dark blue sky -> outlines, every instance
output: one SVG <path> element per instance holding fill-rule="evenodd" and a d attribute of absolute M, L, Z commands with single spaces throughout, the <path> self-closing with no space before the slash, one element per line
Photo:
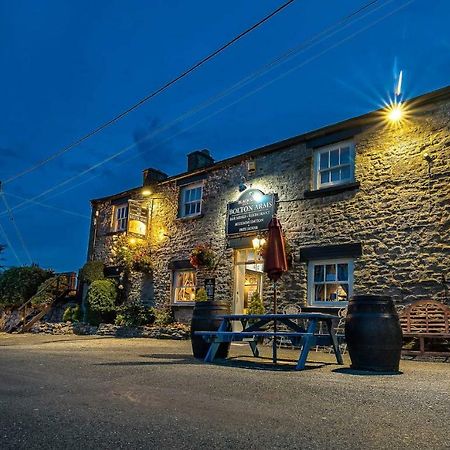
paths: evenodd
<path fill-rule="evenodd" d="M 45 166 L 4 186 L 7 200 L 12 207 L 49 190 L 36 201 L 49 206 L 29 204 L 14 211 L 16 221 L 33 261 L 59 271 L 78 269 L 85 261 L 89 224 L 90 200 L 140 185 L 143 168 L 156 167 L 172 175 L 185 170 L 187 152 L 207 147 L 218 160 L 378 108 L 393 89 L 395 71 L 404 70 L 404 95 L 411 97 L 448 85 L 450 70 L 450 4 L 447 0 L 379 1 L 380 9 L 334 34 L 313 47 L 205 108 L 167 127 L 179 117 L 248 76 L 289 49 L 297 46 L 369 1 L 298 0 L 280 14 L 172 88 L 98 135 Z M 256 0 L 219 2 L 154 0 L 96 1 L 0 0 L 0 84 L 2 92 L 0 106 L 0 180 L 5 180 L 68 144 L 126 108 L 276 8 L 282 0 Z M 10 220 L 1 211 L 0 220 L 22 264 L 29 260 Z M 118 157 L 85 174 L 80 173 L 127 147 L 132 147 Z M 5 255 L 5 265 L 18 265 L 10 248 Z M 132 144 L 148 135 L 138 146 Z M 390 15 L 402 5 L 406 7 Z M 0 233 L 0 243 L 6 241 Z"/>

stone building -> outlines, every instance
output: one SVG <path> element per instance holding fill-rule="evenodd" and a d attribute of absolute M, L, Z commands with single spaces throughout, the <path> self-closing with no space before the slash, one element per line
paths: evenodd
<path fill-rule="evenodd" d="M 177 320 L 188 320 L 192 312 L 195 291 L 207 283 L 214 298 L 229 301 L 235 313 L 245 312 L 250 297 L 256 290 L 270 309 L 273 287 L 262 271 L 262 259 L 254 238 L 263 239 L 269 218 L 275 211 L 282 224 L 290 256 L 290 268 L 278 284 L 280 305 L 295 304 L 304 308 L 340 308 L 355 293 L 389 294 L 399 303 L 424 298 L 433 298 L 448 302 L 448 280 L 450 276 L 450 86 L 408 101 L 404 106 L 404 117 L 396 123 L 387 121 L 386 111 L 377 111 L 257 149 L 216 163 L 206 150 L 189 153 L 187 172 L 168 177 L 156 169 L 145 169 L 142 186 L 117 194 L 92 201 L 92 224 L 88 255 L 89 260 L 103 260 L 107 266 L 115 265 L 111 249 L 118 238 L 144 242 L 150 251 L 152 268 L 147 274 L 135 271 L 130 273 L 126 288 L 128 298 L 137 298 L 147 304 L 156 305 L 171 304 Z M 210 248 L 214 257 L 212 267 L 193 267 L 190 261 L 191 252 L 198 244 Z"/>

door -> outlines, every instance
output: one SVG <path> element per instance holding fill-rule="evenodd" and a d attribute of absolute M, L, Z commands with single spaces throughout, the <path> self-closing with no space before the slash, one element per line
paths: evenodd
<path fill-rule="evenodd" d="M 258 256 L 253 249 L 235 250 L 234 269 L 234 285 L 235 289 L 232 310 L 232 314 L 247 314 L 252 295 L 256 292 L 262 297 L 263 262 Z M 233 321 L 233 329 L 237 329 L 241 328 L 240 323 Z"/>

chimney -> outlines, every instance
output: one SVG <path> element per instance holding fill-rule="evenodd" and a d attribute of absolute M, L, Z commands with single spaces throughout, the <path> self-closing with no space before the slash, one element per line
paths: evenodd
<path fill-rule="evenodd" d="M 205 149 L 203 150 L 199 150 L 192 152 L 187 155 L 188 161 L 188 172 L 198 169 L 210 166 L 214 164 L 214 160 L 211 156 L 209 150 Z"/>
<path fill-rule="evenodd" d="M 143 186 L 148 186 L 164 180 L 168 178 L 168 175 L 161 171 L 153 168 L 148 168 L 143 171 Z"/>

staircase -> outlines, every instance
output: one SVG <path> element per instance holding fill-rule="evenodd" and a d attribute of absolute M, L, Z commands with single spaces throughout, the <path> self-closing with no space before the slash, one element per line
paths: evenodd
<path fill-rule="evenodd" d="M 17 332 L 23 333 L 30 330 L 34 324 L 44 317 L 51 309 L 56 301 L 63 298 L 76 291 L 76 274 L 72 272 L 68 273 L 60 274 L 59 275 L 67 276 L 67 289 L 63 292 L 53 298 L 52 301 L 44 305 L 38 306 L 32 306 L 31 299 L 22 305 L 18 310 L 20 314 L 20 320 L 14 325 L 7 330 L 8 333 Z"/>

